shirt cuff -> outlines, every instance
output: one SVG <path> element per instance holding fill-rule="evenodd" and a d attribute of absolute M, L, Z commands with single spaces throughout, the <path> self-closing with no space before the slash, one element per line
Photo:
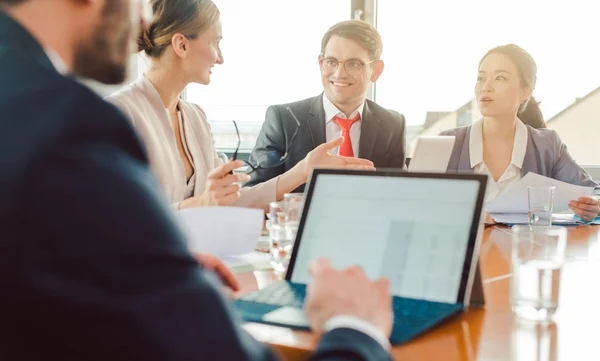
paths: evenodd
<path fill-rule="evenodd" d="M 170 207 L 173 211 L 177 211 L 179 210 L 179 206 L 181 202 L 170 203 Z"/>
<path fill-rule="evenodd" d="M 345 315 L 339 315 L 329 319 L 325 324 L 323 329 L 327 332 L 339 328 L 349 328 L 363 333 L 378 342 L 386 351 L 390 351 L 391 345 L 388 339 L 383 332 L 370 323 L 366 321 L 353 316 Z"/>

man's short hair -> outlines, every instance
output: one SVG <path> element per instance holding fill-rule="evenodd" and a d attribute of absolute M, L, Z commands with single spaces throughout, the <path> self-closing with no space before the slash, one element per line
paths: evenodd
<path fill-rule="evenodd" d="M 327 44 L 332 36 L 336 35 L 337 36 L 355 41 L 368 52 L 371 58 L 370 60 L 379 60 L 382 52 L 382 42 L 381 37 L 377 30 L 372 25 L 360 20 L 346 20 L 338 23 L 332 26 L 323 36 L 321 48 L 321 54 L 324 54 Z"/>

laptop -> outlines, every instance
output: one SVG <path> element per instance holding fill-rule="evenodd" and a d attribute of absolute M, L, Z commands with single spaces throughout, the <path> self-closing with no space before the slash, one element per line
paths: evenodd
<path fill-rule="evenodd" d="M 446 172 L 455 141 L 455 136 L 420 136 L 417 141 L 414 153 L 409 163 L 408 168 L 408 172 Z"/>
<path fill-rule="evenodd" d="M 477 264 L 482 226 L 481 216 L 487 177 L 483 175 L 416 173 L 393 171 L 360 171 L 315 169 L 307 190 L 305 204 L 289 266 L 284 280 L 243 296 L 234 302 L 244 321 L 270 324 L 309 330 L 309 326 L 302 309 L 306 292 L 306 285 L 311 282 L 308 270 L 311 261 L 319 257 L 327 257 L 334 268 L 340 269 L 356 264 L 361 265 L 371 280 L 384 276 L 390 280 L 390 291 L 393 296 L 394 324 L 390 340 L 392 344 L 401 344 L 430 329 L 444 320 L 468 308 L 473 284 L 478 269 Z"/>

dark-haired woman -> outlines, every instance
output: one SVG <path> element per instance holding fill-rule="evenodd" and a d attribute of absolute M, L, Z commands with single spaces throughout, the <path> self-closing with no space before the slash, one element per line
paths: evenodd
<path fill-rule="evenodd" d="M 449 162 L 448 172 L 464 172 L 469 171 L 488 175 L 489 180 L 486 200 L 492 200 L 509 188 L 529 172 L 535 173 L 575 185 L 597 186 L 586 171 L 575 162 L 555 131 L 546 129 L 541 112 L 532 95 L 537 79 L 537 66 L 531 55 L 516 45 L 510 44 L 497 47 L 487 52 L 481 60 L 479 65 L 475 87 L 475 97 L 483 118 L 468 126 L 445 131 L 442 135 L 454 135 L 456 139 L 452 155 Z M 581 197 L 570 202 L 569 206 L 577 215 L 586 220 L 592 220 L 600 211 L 599 201 L 591 197 Z"/>

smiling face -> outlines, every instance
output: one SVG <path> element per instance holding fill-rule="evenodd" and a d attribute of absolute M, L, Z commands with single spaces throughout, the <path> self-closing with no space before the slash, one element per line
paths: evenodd
<path fill-rule="evenodd" d="M 379 60 L 374 62 L 370 59 L 368 51 L 359 45 L 356 41 L 339 36 L 333 35 L 328 41 L 324 51 L 319 57 L 319 61 L 321 72 L 321 79 L 327 98 L 343 112 L 352 112 L 364 101 L 366 92 L 370 82 L 375 82 L 379 77 L 383 69 L 383 62 Z M 334 65 L 335 60 L 345 62 L 351 62 L 346 64 L 340 63 L 336 68 L 326 64 Z M 350 71 L 354 74 L 347 73 L 346 69 L 354 69 L 357 65 L 361 65 L 357 71 Z"/>
<path fill-rule="evenodd" d="M 477 80 L 475 87 L 475 93 L 481 115 L 485 117 L 501 117 L 516 116 L 520 106 L 530 98 L 532 93 L 532 88 L 522 84 L 521 77 L 516 66 L 509 56 L 499 53 L 491 53 L 481 62 L 478 73 Z"/>
<path fill-rule="evenodd" d="M 223 64 L 224 60 L 220 47 L 220 42 L 222 38 L 222 31 L 221 22 L 218 21 L 207 30 L 199 34 L 197 38 L 189 41 L 189 47 L 187 47 L 187 54 L 183 62 L 186 73 L 189 74 L 190 81 L 205 85 L 209 85 L 212 72 L 212 68 L 217 64 Z"/>

